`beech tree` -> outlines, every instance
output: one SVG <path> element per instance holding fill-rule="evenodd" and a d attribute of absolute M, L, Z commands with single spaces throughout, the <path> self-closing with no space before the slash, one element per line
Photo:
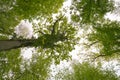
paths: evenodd
<path fill-rule="evenodd" d="M 50 67 L 51 62 L 53 59 L 57 65 L 61 60 L 69 59 L 68 58 L 70 57 L 68 53 L 73 49 L 75 44 L 76 44 L 77 38 L 75 38 L 76 30 L 77 29 L 70 24 L 68 24 L 67 19 L 63 14 L 57 16 L 56 19 L 54 19 L 52 18 L 52 14 L 58 12 L 59 8 L 62 6 L 63 0 L 51 1 L 42 1 L 37 0 L 33 1 L 23 0 L 12 0 L 8 1 L 2 0 L 4 1 L 0 1 L 1 6 L 0 7 L 0 15 L 1 19 L 0 20 L 0 42 L 1 64 L 0 62 L 1 68 L 0 68 L 1 73 L 0 75 L 1 80 L 7 79 L 14 80 L 19 79 L 17 80 L 32 79 L 38 80 L 36 79 L 43 80 L 47 79 L 47 78 L 49 71 L 48 67 Z M 35 38 L 27 39 L 21 36 L 19 37 L 18 38 L 15 32 L 14 34 L 14 29 L 18 24 L 22 20 L 27 20 L 32 23 L 33 23 L 34 31 L 34 32 L 38 34 L 38 38 Z M 24 61 L 20 53 L 20 48 L 24 48 L 25 47 L 35 47 L 37 53 L 32 56 L 31 61 Z M 49 23 L 49 25 L 40 23 L 34 23 L 34 20 L 42 20 L 42 19 L 47 21 L 44 23 Z M 15 57 L 13 60 L 13 56 Z M 29 62 L 29 66 L 28 64 Z"/>

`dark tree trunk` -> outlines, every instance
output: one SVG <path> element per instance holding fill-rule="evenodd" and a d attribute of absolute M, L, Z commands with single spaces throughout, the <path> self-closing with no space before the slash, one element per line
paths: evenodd
<path fill-rule="evenodd" d="M 22 47 L 30 47 L 28 46 L 32 47 L 34 43 L 36 40 L 37 39 L 32 39 L 26 40 L 28 39 L 24 40 L 0 40 L 0 51 L 11 50 L 9 49 L 14 49 Z"/>

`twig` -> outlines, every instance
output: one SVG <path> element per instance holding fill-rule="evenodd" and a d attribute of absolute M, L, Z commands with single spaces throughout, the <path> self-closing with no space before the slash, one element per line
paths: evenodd
<path fill-rule="evenodd" d="M 108 55 L 102 54 L 99 55 L 93 58 L 93 60 L 94 62 L 97 58 L 106 56 Z"/>

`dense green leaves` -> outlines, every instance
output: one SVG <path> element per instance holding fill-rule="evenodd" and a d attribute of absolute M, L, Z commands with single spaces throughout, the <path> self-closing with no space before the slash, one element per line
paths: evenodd
<path fill-rule="evenodd" d="M 12 51 L 0 52 L 0 79 L 2 80 L 6 79 L 13 80 L 15 76 L 19 75 L 20 73 L 20 67 L 21 59 L 20 54 L 20 50 L 10 50 Z"/>
<path fill-rule="evenodd" d="M 13 10 L 17 12 L 17 14 L 18 14 L 24 18 L 26 19 L 27 18 L 34 18 L 32 17 L 36 16 L 34 17 L 41 16 L 42 13 L 42 16 L 45 15 L 47 16 L 51 14 L 52 13 L 57 12 L 60 7 L 62 6 L 63 0 L 56 0 L 58 1 L 54 0 L 51 1 L 47 0 L 48 1 L 40 0 L 33 0 L 35 1 L 29 0 L 18 0 L 14 3 L 16 3 L 16 5 L 14 5 Z"/>
<path fill-rule="evenodd" d="M 103 0 L 105 1 L 99 0 L 82 0 L 78 1 L 76 0 L 74 1 L 73 2 L 73 7 L 75 7 L 75 10 L 79 12 L 79 14 L 75 14 L 72 16 L 78 15 L 76 16 L 80 16 L 81 19 L 80 19 L 82 23 L 91 23 L 104 17 L 105 14 L 110 11 L 113 10 L 113 2 L 110 0 Z"/>
<path fill-rule="evenodd" d="M 120 37 L 120 24 L 117 22 L 112 22 L 108 20 L 105 20 L 104 22 L 100 24 L 101 23 L 97 23 L 93 25 L 93 30 L 92 34 L 90 34 L 89 40 L 93 42 L 99 43 L 99 45 L 103 45 L 101 47 L 101 53 L 100 51 L 101 54 L 110 55 L 114 53 L 118 53 L 118 55 L 120 51 L 119 47 L 120 49 L 120 44 L 119 46 L 120 40 L 119 42 L 120 38 L 119 35 Z"/>

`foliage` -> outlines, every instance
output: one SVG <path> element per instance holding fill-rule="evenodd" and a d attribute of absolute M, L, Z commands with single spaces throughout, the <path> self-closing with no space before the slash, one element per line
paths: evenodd
<path fill-rule="evenodd" d="M 119 28 L 120 24 L 117 22 L 112 22 L 108 20 L 104 20 L 104 22 L 99 23 L 95 23 L 93 26 L 93 31 L 90 35 L 89 33 L 89 41 L 96 42 L 96 44 L 97 44 L 101 45 L 101 49 L 100 53 L 106 55 L 113 55 L 111 54 L 115 53 L 119 54 L 120 50 L 120 44 L 119 46 L 120 40 L 119 42 L 120 38 L 120 32 L 119 34 L 120 30 L 120 26 Z"/>
<path fill-rule="evenodd" d="M 8 79 L 9 80 L 13 80 L 16 75 L 20 74 L 19 70 L 20 72 L 20 68 L 21 59 L 20 54 L 20 50 L 10 50 L 12 51 L 0 52 L 0 79 L 3 80 Z"/>
<path fill-rule="evenodd" d="M 41 54 L 41 55 L 36 54 L 32 57 L 31 61 L 25 60 L 24 61 L 20 55 L 20 50 L 10 50 L 12 51 L 1 52 L 0 59 L 0 79 L 3 80 L 23 80 L 27 79 L 32 80 L 30 79 L 39 80 L 37 79 L 42 80 L 46 80 L 49 75 L 48 76 L 49 71 L 49 67 L 51 62 L 51 58 L 45 58 L 45 55 Z"/>
<path fill-rule="evenodd" d="M 91 43 L 91 44 L 87 46 L 91 46 L 90 47 L 95 45 L 96 46 L 97 44 L 97 48 L 101 51 L 96 55 L 99 55 L 95 58 L 99 57 L 110 56 L 114 53 L 115 53 L 119 54 L 120 50 L 119 49 L 119 36 L 118 38 L 120 30 L 119 27 L 119 22 L 115 21 L 113 21 L 106 19 L 105 18 L 106 13 L 114 11 L 115 7 L 114 5 L 114 1 L 110 0 L 103 0 L 105 1 L 97 0 L 74 0 L 71 9 L 73 9 L 72 17 L 71 17 L 74 22 L 79 22 L 80 26 L 85 26 L 81 28 L 84 30 L 86 30 L 86 28 L 92 31 L 92 33 L 90 32 L 89 31 L 87 35 L 85 35 L 89 38 L 88 39 Z M 92 27 L 93 29 L 90 28 Z"/>
<path fill-rule="evenodd" d="M 73 3 L 73 10 L 76 10 L 74 14 L 73 15 L 72 19 L 74 20 L 79 17 L 76 16 L 79 16 L 81 18 L 78 20 L 81 20 L 81 23 L 91 23 L 104 17 L 104 15 L 108 12 L 112 11 L 114 9 L 113 5 L 113 1 L 111 0 L 103 0 L 105 1 L 99 0 L 74 0 Z M 79 13 L 80 14 L 76 14 L 77 10 Z"/>
<path fill-rule="evenodd" d="M 45 55 L 43 54 L 37 55 L 39 54 L 34 54 L 31 60 L 31 61 L 28 62 L 28 61 L 23 62 L 22 65 L 23 66 L 21 71 L 20 72 L 19 70 L 20 74 L 15 76 L 17 77 L 13 79 L 15 80 L 19 79 L 17 80 L 25 80 L 27 79 L 32 80 L 30 79 L 37 80 L 46 80 L 49 75 L 49 70 L 50 72 L 49 67 L 51 63 L 51 59 L 49 58 L 45 58 Z"/>
<path fill-rule="evenodd" d="M 23 18 L 27 19 L 25 18 L 32 18 L 37 15 L 36 14 L 38 15 L 36 16 L 40 15 L 41 17 L 41 13 L 43 15 L 47 15 L 47 16 L 51 14 L 52 13 L 57 12 L 60 7 L 62 6 L 63 0 L 56 0 L 58 1 L 54 0 L 50 0 L 52 1 L 46 0 L 48 1 L 40 0 L 33 0 L 35 1 L 29 0 L 17 0 L 15 3 L 14 7 L 13 5 L 13 11 L 16 11 L 19 16 L 20 14 Z"/>
<path fill-rule="evenodd" d="M 53 19 L 52 14 L 58 11 L 64 1 L 64 0 L 32 0 L 1 0 L 0 3 L 0 40 L 6 40 L 10 38 L 8 37 L 14 36 L 14 27 L 22 20 L 28 20 L 32 22 L 30 23 L 34 23 L 34 28 L 35 32 L 38 36 L 38 38 L 36 39 L 29 39 L 31 40 L 35 40 L 33 44 L 29 44 L 36 48 L 36 52 L 29 61 L 24 61 L 21 56 L 20 53 L 20 49 L 13 50 L 0 52 L 0 79 L 3 80 L 25 80 L 27 79 L 32 80 L 30 79 L 37 80 L 46 80 L 49 75 L 49 68 L 51 64 L 52 60 L 53 61 L 57 64 L 59 64 L 61 60 L 66 60 L 70 59 L 70 57 L 69 52 L 73 50 L 78 41 L 78 39 L 76 36 L 78 29 L 78 27 L 83 26 L 91 27 L 93 28 L 92 33 L 88 35 L 88 38 L 92 45 L 98 45 L 100 49 L 100 55 L 103 56 L 107 56 L 111 55 L 114 53 L 120 54 L 120 24 L 117 22 L 112 21 L 104 19 L 104 15 L 109 12 L 110 12 L 114 9 L 113 2 L 112 0 L 73 0 L 72 6 L 71 7 L 71 11 L 74 11 L 71 15 L 71 19 L 74 23 L 68 23 L 68 22 L 67 18 L 63 15 L 59 15 Z M 60 75 L 57 75 L 56 80 L 59 79 L 63 78 L 63 80 L 118 80 L 117 76 L 111 71 L 106 70 L 102 70 L 87 63 L 82 63 L 84 64 L 73 64 L 73 73 L 68 70 L 64 71 L 64 74 L 60 72 Z M 79 24 L 81 24 L 76 27 L 74 22 L 78 22 Z M 38 24 L 33 22 L 35 21 L 33 20 L 39 20 Z M 82 27 L 84 30 L 86 29 Z"/>
<path fill-rule="evenodd" d="M 58 7 L 59 8 L 62 6 L 63 0 L 51 0 L 53 1 L 46 0 L 48 1 L 40 0 L 33 0 L 35 1 L 29 0 L 13 0 L 5 1 L 7 0 L 4 0 L 0 1 L 0 32 L 1 36 L 0 39 L 5 40 L 3 39 L 8 39 L 9 35 L 12 35 L 14 32 L 14 28 L 20 21 L 24 19 L 28 19 L 30 20 L 35 18 L 39 16 L 49 16 L 53 13 L 58 11 Z M 30 66 L 29 67 L 30 69 L 28 70 L 28 65 L 24 71 L 22 70 L 21 69 L 21 65 L 25 67 L 25 63 L 24 66 L 22 63 L 23 60 L 21 60 L 20 55 L 20 51 L 18 50 L 14 50 L 10 51 L 0 52 L 1 54 L 0 70 L 1 75 L 0 73 L 1 80 L 6 79 L 12 80 L 16 80 L 18 77 L 21 80 L 23 80 L 29 78 L 29 79 L 33 78 L 37 80 L 38 78 L 42 80 L 44 80 L 47 76 L 48 70 L 47 66 L 49 66 L 48 63 L 48 62 L 52 60 L 48 59 L 42 59 L 42 57 L 36 58 L 32 61 Z M 37 74 L 37 78 L 36 75 L 33 75 L 35 73 L 36 74 Z M 30 70 L 33 72 L 35 72 L 33 73 L 31 73 Z M 36 60 L 38 62 L 33 62 Z M 12 76 L 8 76 L 11 74 L 12 74 Z M 41 77 L 40 75 L 41 73 Z"/>
<path fill-rule="evenodd" d="M 40 52 L 44 52 L 47 56 L 53 58 L 57 64 L 61 61 L 59 60 L 62 60 L 69 59 L 70 55 L 69 57 L 69 52 L 73 50 L 74 49 L 74 45 L 77 43 L 78 39 L 79 38 L 75 37 L 77 29 L 78 28 L 76 28 L 67 22 L 67 20 L 63 15 L 61 19 L 61 14 L 56 20 L 55 22 L 51 20 L 54 23 L 50 23 L 49 19 L 48 22 L 46 21 L 45 23 L 49 23 L 51 24 L 47 26 L 45 25 L 39 25 L 38 23 L 39 27 L 38 32 L 40 31 L 38 39 L 35 43 L 34 45 L 38 47 L 38 45 L 43 45 L 41 46 L 40 46 L 39 50 Z"/>
<path fill-rule="evenodd" d="M 60 80 L 58 79 L 65 80 L 120 80 L 118 78 L 113 71 L 105 70 L 100 70 L 99 68 L 95 67 L 94 66 L 90 64 L 85 62 L 85 63 L 80 64 L 80 63 L 75 64 L 74 62 L 73 67 L 73 72 L 66 70 L 63 71 L 63 73 L 58 73 L 60 74 L 56 75 L 56 80 Z"/>

